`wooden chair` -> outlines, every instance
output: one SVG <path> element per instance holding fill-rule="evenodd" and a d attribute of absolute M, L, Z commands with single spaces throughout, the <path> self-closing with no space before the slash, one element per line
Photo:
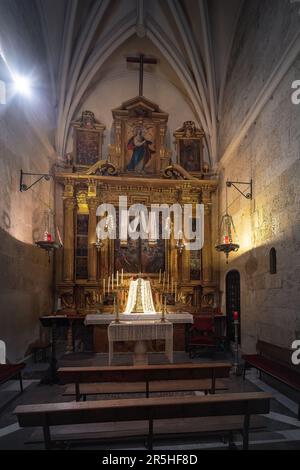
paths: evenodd
<path fill-rule="evenodd" d="M 194 322 L 190 329 L 189 333 L 188 350 L 190 357 L 194 357 L 205 351 L 205 352 L 209 351 L 212 356 L 216 350 L 217 344 L 215 333 L 215 329 L 213 317 L 204 317 L 200 316 L 194 316 Z"/>

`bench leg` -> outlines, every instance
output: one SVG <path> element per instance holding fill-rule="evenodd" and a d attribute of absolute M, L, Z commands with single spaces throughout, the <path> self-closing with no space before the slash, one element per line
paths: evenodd
<path fill-rule="evenodd" d="M 245 361 L 243 371 L 243 380 L 245 380 L 246 376 L 246 372 L 247 364 Z"/>
<path fill-rule="evenodd" d="M 77 381 L 75 384 L 76 402 L 77 401 L 79 402 L 81 397 L 80 393 L 80 389 L 79 384 Z"/>
<path fill-rule="evenodd" d="M 248 414 L 246 414 L 244 418 L 243 437 L 243 450 L 248 450 L 249 446 L 249 433 L 250 419 L 250 415 Z"/>
<path fill-rule="evenodd" d="M 152 451 L 153 449 L 153 419 L 151 415 L 149 418 L 149 425 L 148 442 L 148 450 Z"/>
<path fill-rule="evenodd" d="M 21 393 L 23 393 L 24 389 L 23 388 L 22 375 L 21 371 L 19 374 L 19 378 L 20 386 Z"/>
<path fill-rule="evenodd" d="M 46 450 L 50 450 L 52 447 L 51 436 L 50 429 L 48 423 L 47 417 L 45 414 L 44 418 L 43 431 L 45 448 Z"/>

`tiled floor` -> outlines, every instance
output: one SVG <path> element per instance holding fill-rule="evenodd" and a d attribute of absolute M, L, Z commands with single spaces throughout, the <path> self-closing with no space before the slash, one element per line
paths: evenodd
<path fill-rule="evenodd" d="M 41 385 L 40 380 L 47 368 L 46 364 L 34 364 L 30 362 L 26 367 L 24 384 L 25 392 L 18 395 L 19 385 L 17 381 L 12 381 L 0 387 L 0 449 L 44 449 L 42 444 L 35 441 L 41 437 L 40 431 L 35 429 L 20 429 L 13 413 L 14 408 L 19 404 L 43 403 L 69 401 L 70 397 L 63 396 L 64 386 L 56 385 Z M 292 396 L 288 397 L 278 390 L 278 386 L 271 385 L 261 381 L 256 371 L 249 371 L 245 383 L 240 376 L 232 375 L 229 384 L 229 391 L 233 392 L 262 390 L 271 391 L 274 397 L 271 404 L 271 413 L 263 417 L 264 430 L 250 432 L 250 449 L 300 449 L 300 423 L 297 419 L 297 404 L 295 400 L 300 398 Z M 227 446 L 218 437 L 212 436 L 208 438 L 186 438 L 179 440 L 156 440 L 154 448 L 157 450 L 221 449 Z M 98 355 L 79 353 L 66 356 L 62 356 L 59 362 L 59 366 L 78 365 L 107 365 L 107 355 Z M 113 442 L 94 445 L 88 448 L 107 449 L 144 449 L 143 442 L 132 442 Z M 128 364 L 132 360 L 129 355 L 116 355 L 115 364 Z M 150 357 L 150 363 L 159 363 L 164 361 L 163 355 L 153 353 Z M 187 355 L 175 353 L 175 362 L 190 362 Z M 235 435 L 235 441 L 237 445 L 241 444 L 241 436 Z M 208 361 L 207 357 L 202 359 L 194 359 L 193 362 Z M 217 359 L 226 359 L 221 356 Z"/>

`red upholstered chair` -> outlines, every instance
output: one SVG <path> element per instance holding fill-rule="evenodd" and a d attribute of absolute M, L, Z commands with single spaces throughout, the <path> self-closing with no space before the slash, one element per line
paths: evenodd
<path fill-rule="evenodd" d="M 194 316 L 194 322 L 189 332 L 188 350 L 190 357 L 194 357 L 202 351 L 203 352 L 209 351 L 214 354 L 217 344 L 215 334 L 214 319 L 211 317 L 198 316 Z"/>

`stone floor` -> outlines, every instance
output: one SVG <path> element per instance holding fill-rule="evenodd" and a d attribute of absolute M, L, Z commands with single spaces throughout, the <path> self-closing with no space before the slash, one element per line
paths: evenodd
<path fill-rule="evenodd" d="M 16 381 L 11 381 L 1 386 L 0 391 L 0 449 L 43 449 L 43 445 L 40 441 L 41 435 L 40 429 L 20 429 L 13 413 L 14 408 L 19 404 L 46 403 L 67 401 L 71 398 L 63 396 L 64 386 L 56 385 L 40 385 L 40 379 L 44 376 L 48 364 L 42 363 L 35 364 L 31 361 L 28 361 L 24 377 L 24 387 L 26 391 L 22 394 L 18 394 L 20 384 Z M 271 404 L 271 413 L 262 417 L 264 428 L 250 433 L 250 449 L 268 449 L 272 450 L 291 449 L 300 449 L 300 421 L 297 421 L 297 402 L 300 396 L 294 396 L 287 390 L 272 382 L 261 381 L 256 371 L 249 371 L 245 383 L 240 376 L 232 375 L 229 382 L 229 391 L 233 392 L 262 390 L 271 392 L 274 397 Z M 227 447 L 217 435 L 199 439 L 191 438 L 155 440 L 154 450 L 222 449 Z M 60 366 L 106 365 L 108 359 L 106 354 L 96 354 L 77 353 L 69 355 L 61 355 L 59 362 Z M 91 449 L 144 449 L 143 442 L 136 441 L 100 443 L 87 447 Z M 128 354 L 120 354 L 115 356 L 115 364 L 130 364 L 132 357 Z M 165 361 L 163 354 L 150 354 L 149 363 L 160 363 Z M 184 353 L 175 353 L 174 362 L 186 362 L 191 361 Z M 235 435 L 235 442 L 238 447 L 241 443 L 241 436 Z M 210 358 L 198 358 L 192 360 L 194 362 L 208 361 Z M 229 359 L 223 353 L 216 359 Z M 113 397 L 103 397 L 108 399 Z"/>

